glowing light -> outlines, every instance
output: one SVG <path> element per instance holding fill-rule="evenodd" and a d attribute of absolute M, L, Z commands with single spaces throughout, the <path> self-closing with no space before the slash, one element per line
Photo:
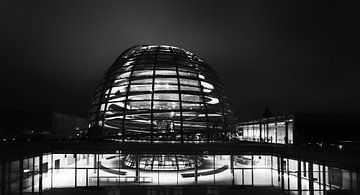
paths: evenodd
<path fill-rule="evenodd" d="M 128 62 L 124 63 L 124 66 L 128 66 L 134 63 L 134 61 L 126 61 Z"/>
<path fill-rule="evenodd" d="M 200 81 L 201 85 L 205 88 L 207 88 L 213 90 L 214 88 L 214 86 L 213 85 L 209 83 L 204 81 Z"/>
<path fill-rule="evenodd" d="M 211 99 L 205 103 L 209 104 L 218 104 L 219 103 L 219 99 L 217 98 L 207 96 L 205 97 Z"/>
<path fill-rule="evenodd" d="M 23 171 L 24 173 L 28 173 L 32 170 L 28 169 L 24 169 Z"/>
<path fill-rule="evenodd" d="M 118 79 L 125 78 L 131 77 L 130 76 L 131 73 L 130 72 L 126 72 L 121 74 L 118 76 Z"/>
<path fill-rule="evenodd" d="M 207 89 L 205 89 L 204 87 L 203 92 L 208 93 L 209 93 L 213 90 Z"/>

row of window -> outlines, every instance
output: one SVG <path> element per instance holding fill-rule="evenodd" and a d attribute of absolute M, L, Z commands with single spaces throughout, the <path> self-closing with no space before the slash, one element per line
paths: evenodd
<path fill-rule="evenodd" d="M 164 155 L 160 154 L 154 155 L 141 154 L 137 157 L 132 154 L 71 154 L 48 154 L 6 162 L 0 164 L 1 184 L 0 192 L 10 193 L 34 193 L 56 188 L 66 188 L 96 186 L 106 186 L 131 185 L 135 184 L 140 185 L 228 185 L 273 186 L 289 193 L 312 194 L 324 194 L 330 191 L 341 190 L 357 195 L 359 191 L 359 173 L 325 165 L 302 160 L 284 158 L 270 155 L 245 155 L 241 154 L 231 155 L 204 155 L 195 157 L 194 155 Z M 199 166 L 193 166 L 196 158 Z M 137 163 L 140 171 L 134 171 Z M 160 171 L 149 171 L 149 167 L 155 169 Z M 195 172 L 202 176 L 194 177 Z M 170 169 L 176 165 L 177 169 Z M 179 170 L 179 166 L 185 168 Z"/>

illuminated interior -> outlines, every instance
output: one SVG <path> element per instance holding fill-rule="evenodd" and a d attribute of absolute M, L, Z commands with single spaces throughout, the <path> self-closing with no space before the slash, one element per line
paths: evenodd
<path fill-rule="evenodd" d="M 160 155 L 156 154 L 138 155 L 134 155 L 128 154 L 125 158 L 124 164 L 129 167 L 134 168 L 136 168 L 137 163 L 136 163 L 138 160 L 138 168 L 145 170 L 164 171 L 169 170 L 187 170 L 194 169 L 195 167 L 195 161 L 197 161 L 197 166 L 200 167 L 203 159 L 201 156 L 197 156 L 196 160 L 194 155 L 163 155 L 165 154 Z"/>
<path fill-rule="evenodd" d="M 144 160 L 139 160 L 136 166 L 127 166 L 129 155 L 132 159 L 139 154 L 124 154 L 120 153 L 104 154 L 47 153 L 39 156 L 28 157 L 2 163 L 0 165 L 6 167 L 0 173 L 4 174 L 5 191 L 11 194 L 33 193 L 58 188 L 96 187 L 117 186 L 187 186 L 192 185 L 247 186 L 270 186 L 281 189 L 288 194 L 308 194 L 321 195 L 333 190 L 344 190 L 350 194 L 356 194 L 357 186 L 359 181 L 358 172 L 330 166 L 323 164 L 305 160 L 286 158 L 274 155 L 246 154 L 221 155 L 213 154 L 202 155 L 201 164 L 192 169 L 182 170 L 178 169 L 165 171 L 149 171 L 141 167 Z M 162 158 L 162 154 L 140 154 L 144 157 Z M 186 159 L 196 159 L 195 155 L 187 154 Z M 167 154 L 169 156 L 181 158 L 180 154 Z"/>
<path fill-rule="evenodd" d="M 190 142 L 194 143 L 224 141 L 235 128 L 235 118 L 229 104 L 228 99 L 223 92 L 223 87 L 215 73 L 209 65 L 192 53 L 180 48 L 169 46 L 136 46 L 124 52 L 107 71 L 95 93 L 89 114 L 90 128 L 103 138 L 126 142 L 164 142 L 179 143 Z"/>

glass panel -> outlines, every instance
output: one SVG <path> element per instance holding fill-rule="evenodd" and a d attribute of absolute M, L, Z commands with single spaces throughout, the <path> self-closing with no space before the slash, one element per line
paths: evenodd
<path fill-rule="evenodd" d="M 167 70 L 156 70 L 155 73 L 157 75 L 175 75 L 173 76 L 177 75 L 176 72 L 177 71 Z"/>
<path fill-rule="evenodd" d="M 40 175 L 39 173 L 40 171 L 40 158 L 38 157 L 34 157 L 33 166 L 34 167 L 33 171 L 34 177 L 33 175 L 34 185 L 34 192 L 39 192 Z"/>
<path fill-rule="evenodd" d="M 308 166 L 309 166 L 307 162 L 303 162 L 302 160 L 301 165 L 301 174 L 302 178 L 301 180 L 302 188 L 301 186 L 302 190 L 309 190 L 309 179 L 308 175 L 309 177 Z"/>
<path fill-rule="evenodd" d="M 184 110 L 188 110 L 186 109 L 191 110 L 204 109 L 204 108 L 203 104 L 197 103 L 192 103 L 182 102 L 182 109 Z"/>
<path fill-rule="evenodd" d="M 244 169 L 244 185 L 252 185 L 252 170 L 250 169 Z"/>
<path fill-rule="evenodd" d="M 102 186 L 117 186 L 121 175 L 123 174 L 119 170 L 120 166 L 119 161 L 119 154 L 98 154 L 99 162 L 98 160 L 99 174 L 99 185 Z"/>
<path fill-rule="evenodd" d="M 288 142 L 289 144 L 293 144 L 293 123 L 289 123 L 288 126 Z"/>
<path fill-rule="evenodd" d="M 285 128 L 285 123 L 283 122 L 278 123 L 276 124 L 277 142 L 278 143 L 284 144 L 285 142 L 285 135 L 286 137 Z"/>
<path fill-rule="evenodd" d="M 271 186 L 271 156 L 265 155 L 254 155 L 253 158 L 254 176 L 254 185 L 260 185 Z"/>
<path fill-rule="evenodd" d="M 122 157 L 122 162 L 119 163 L 123 166 L 121 166 L 121 171 L 125 174 L 123 178 L 122 176 L 120 182 L 126 184 L 138 184 L 141 180 L 138 179 L 140 172 L 137 172 L 136 168 L 137 166 L 138 160 L 139 162 L 138 157 L 140 155 L 131 154 L 127 154 Z"/>
<path fill-rule="evenodd" d="M 48 189 L 51 189 L 51 165 L 52 167 L 51 158 L 51 154 L 44 154 L 42 158 L 42 190 L 44 191 Z"/>
<path fill-rule="evenodd" d="M 53 173 L 53 186 L 54 188 L 75 187 L 75 161 L 76 159 L 74 154 L 53 154 L 53 164 L 54 168 Z"/>
<path fill-rule="evenodd" d="M 254 169 L 254 185 L 261 186 L 271 186 L 271 169 L 267 169 L 261 168 L 263 169 Z"/>
<path fill-rule="evenodd" d="M 179 75 L 181 76 L 192 77 L 197 77 L 197 74 L 195 73 L 189 72 L 185 72 L 179 71 Z"/>
<path fill-rule="evenodd" d="M 296 160 L 289 159 L 289 163 L 288 167 L 289 171 L 288 170 L 289 175 L 289 179 L 290 183 L 289 182 L 290 188 L 290 190 L 297 190 L 298 188 L 298 161 Z"/>
<path fill-rule="evenodd" d="M 139 95 L 130 95 L 128 96 L 128 100 L 151 100 L 151 94 L 143 94 Z"/>
<path fill-rule="evenodd" d="M 125 73 L 120 73 L 122 74 L 118 75 L 117 79 L 126 78 L 130 77 L 131 73 L 132 72 L 123 72 Z"/>
<path fill-rule="evenodd" d="M 275 143 L 276 141 L 276 135 L 275 124 L 273 123 L 269 123 L 268 126 L 268 132 L 269 130 L 268 138 L 270 143 Z"/>
<path fill-rule="evenodd" d="M 205 155 L 198 158 L 201 158 L 201 164 L 198 168 L 198 176 L 199 174 L 198 181 L 198 185 L 213 185 L 215 182 L 215 170 L 214 172 L 215 166 L 215 162 L 214 155 Z"/>
<path fill-rule="evenodd" d="M 113 87 L 111 89 L 111 94 L 119 93 L 123 93 L 127 91 L 127 85 L 123 85 L 125 86 Z"/>
<path fill-rule="evenodd" d="M 12 161 L 10 165 L 11 166 L 10 173 L 10 191 L 13 193 L 18 193 L 19 191 L 19 187 L 20 181 L 19 183 L 20 175 L 20 162 L 19 160 L 17 161 Z"/>
<path fill-rule="evenodd" d="M 350 186 L 351 182 L 350 177 L 350 172 L 346 170 L 342 170 L 342 189 L 346 190 L 350 190 Z"/>
<path fill-rule="evenodd" d="M 182 101 L 195 102 L 202 102 L 202 97 L 199 95 L 182 94 L 181 94 Z"/>
<path fill-rule="evenodd" d="M 178 90 L 178 85 L 161 84 L 160 84 L 155 84 L 154 89 L 156 91 L 158 91 L 167 90 L 165 91 L 169 90 L 176 91 Z"/>
<path fill-rule="evenodd" d="M 131 110 L 146 109 L 151 109 L 151 101 L 131 101 L 129 102 L 128 103 L 128 109 Z"/>
<path fill-rule="evenodd" d="M 198 87 L 189 86 L 185 86 L 181 85 L 180 88 L 182 91 L 196 91 L 200 92 L 200 88 Z"/>
<path fill-rule="evenodd" d="M 179 100 L 179 94 L 171 93 L 155 93 L 154 96 L 154 100 Z"/>
<path fill-rule="evenodd" d="M 245 169 L 235 169 L 234 172 L 234 181 L 235 185 L 244 185 L 243 180 L 243 170 Z"/>
<path fill-rule="evenodd" d="M 153 70 L 137 70 L 133 72 L 133 76 L 135 77 L 148 76 L 152 76 L 153 74 Z"/>
<path fill-rule="evenodd" d="M 155 84 L 177 84 L 178 82 L 177 78 L 155 78 Z"/>
<path fill-rule="evenodd" d="M 180 109 L 180 103 L 178 102 L 174 102 L 158 101 L 154 101 L 153 104 L 153 108 L 156 110 L 176 110 Z"/>
<path fill-rule="evenodd" d="M 237 168 L 250 168 L 252 167 L 251 163 L 252 165 L 252 160 L 251 155 L 234 155 L 234 167 Z"/>
<path fill-rule="evenodd" d="M 130 92 L 147 91 L 152 91 L 152 85 L 150 84 L 145 84 L 141 85 L 131 85 L 130 90 Z"/>
<path fill-rule="evenodd" d="M 146 79 L 142 79 L 136 78 L 138 79 L 133 79 L 131 82 L 131 84 L 152 84 L 153 79 L 152 78 Z"/>
<path fill-rule="evenodd" d="M 87 176 L 88 169 L 77 169 L 76 177 L 77 181 L 76 179 L 76 185 L 80 187 L 85 187 L 86 185 L 87 179 L 86 174 Z"/>
<path fill-rule="evenodd" d="M 118 79 L 114 81 L 114 86 L 127 86 L 128 84 L 128 79 Z"/>
<path fill-rule="evenodd" d="M 178 161 L 178 165 L 179 169 L 178 174 L 178 185 L 194 185 L 195 183 L 195 167 L 194 162 L 195 156 L 193 155 L 177 155 Z M 200 168 L 201 168 L 201 166 L 197 166 Z M 200 178 L 199 176 L 198 180 Z"/>
<path fill-rule="evenodd" d="M 199 86 L 199 81 L 197 80 L 188 79 L 184 79 L 180 78 L 180 84 L 183 85 L 198 86 Z"/>
<path fill-rule="evenodd" d="M 232 175 L 230 167 L 230 159 L 231 161 L 230 155 L 215 155 L 215 168 L 214 172 L 215 176 L 215 181 L 216 185 L 232 185 Z"/>
<path fill-rule="evenodd" d="M 23 192 L 32 192 L 32 189 L 33 177 L 32 177 L 35 173 L 33 168 L 34 162 L 33 163 L 33 158 L 25 158 L 27 159 L 23 159 Z"/>

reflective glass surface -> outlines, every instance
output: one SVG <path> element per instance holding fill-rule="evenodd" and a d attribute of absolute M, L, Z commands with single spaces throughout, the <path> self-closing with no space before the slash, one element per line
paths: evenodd
<path fill-rule="evenodd" d="M 89 114 L 89 136 L 127 142 L 165 142 L 180 143 L 189 142 L 196 143 L 225 141 L 235 129 L 235 118 L 227 98 L 223 93 L 223 88 L 212 68 L 193 53 L 177 47 L 167 46 L 135 46 L 122 53 L 104 75 L 94 95 Z"/>

